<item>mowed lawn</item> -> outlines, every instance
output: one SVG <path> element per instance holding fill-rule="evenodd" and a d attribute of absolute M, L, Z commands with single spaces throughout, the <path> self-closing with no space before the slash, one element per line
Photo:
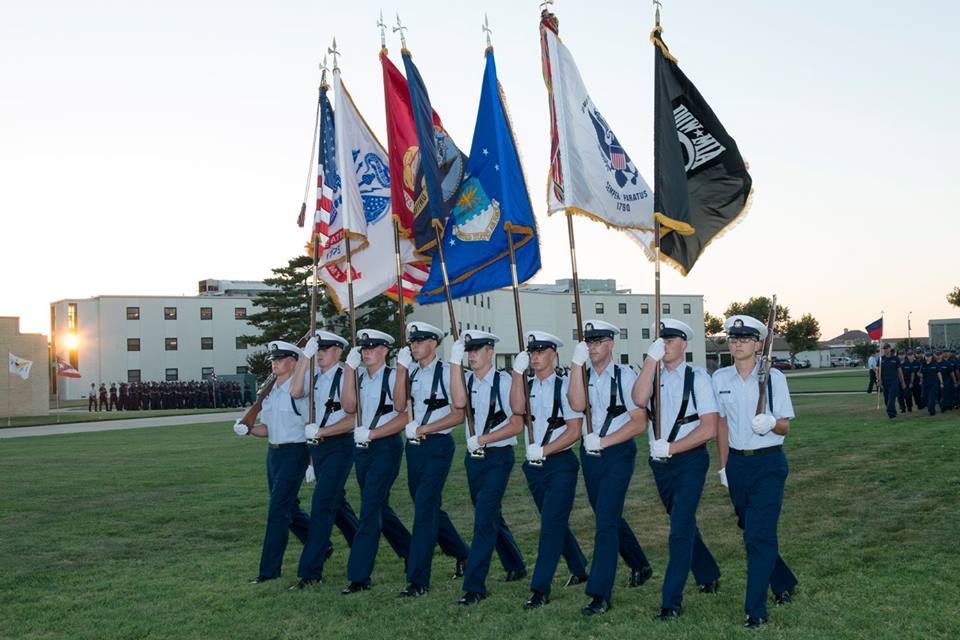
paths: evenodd
<path fill-rule="evenodd" d="M 404 585 L 401 562 L 382 544 L 371 591 L 346 598 L 338 594 L 345 583 L 346 543 L 335 531 L 336 552 L 327 565 L 324 584 L 304 592 L 290 592 L 301 544 L 291 538 L 282 578 L 256 587 L 245 583 L 256 575 L 266 507 L 263 440 L 236 439 L 227 423 L 7 440 L 0 442 L 0 632 L 1 638 L 565 638 L 737 638 L 749 633 L 740 628 L 746 559 L 728 498 L 716 480 L 715 456 L 700 510 L 700 529 L 723 570 L 720 596 L 703 596 L 688 584 L 683 617 L 672 623 L 653 622 L 666 560 L 667 522 L 645 461 L 638 465 L 625 513 L 655 566 L 655 579 L 637 590 L 622 587 L 628 575 L 621 564 L 613 609 L 601 618 L 584 619 L 578 611 L 588 600 L 580 588 L 562 589 L 567 573 L 561 562 L 550 605 L 533 613 L 520 609 L 529 592 L 527 582 L 504 583 L 496 559 L 488 582 L 491 598 L 469 609 L 456 606 L 461 584 L 449 579 L 454 563 L 437 552 L 430 594 L 414 601 L 398 600 L 395 593 Z M 892 422 L 875 409 L 873 396 L 796 398 L 797 419 L 787 447 L 791 470 L 780 528 L 782 553 L 800 578 L 794 604 L 771 610 L 771 620 L 761 633 L 770 638 L 952 638 L 960 628 L 960 554 L 956 548 L 960 527 L 960 414 L 901 417 Z M 518 465 L 505 500 L 505 512 L 532 569 L 536 551 L 537 517 Z M 465 537 L 471 537 L 472 516 L 466 489 L 461 445 L 445 491 L 444 504 Z M 592 516 L 581 482 L 571 523 L 588 557 L 592 548 Z M 408 526 L 412 517 L 403 469 L 391 501 Z M 355 477 L 347 482 L 350 500 L 359 509 Z M 309 487 L 301 495 L 309 505 Z"/>
<path fill-rule="evenodd" d="M 809 369 L 785 372 L 792 392 L 796 393 L 849 392 L 853 391 L 862 392 L 866 390 L 868 382 L 868 373 L 866 369 L 858 368 L 854 369 L 829 369 L 823 370 Z"/>

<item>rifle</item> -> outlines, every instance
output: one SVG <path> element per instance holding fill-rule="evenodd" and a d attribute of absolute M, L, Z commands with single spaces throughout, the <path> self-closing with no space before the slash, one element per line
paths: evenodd
<path fill-rule="evenodd" d="M 252 406 L 240 417 L 239 422 L 250 428 L 254 427 L 255 421 L 261 410 L 264 399 L 269 395 L 272 390 L 276 380 L 276 376 L 272 372 L 257 390 L 256 398 Z M 302 348 L 311 336 L 310 331 L 297 342 L 297 346 Z M 308 392 L 313 393 L 312 389 Z"/>
<path fill-rule="evenodd" d="M 760 368 L 758 374 L 759 394 L 756 412 L 756 416 L 765 413 L 767 398 L 767 380 L 771 366 L 775 324 L 777 308 L 777 297 L 775 293 L 772 297 L 770 313 L 767 322 L 767 335 L 761 351 Z"/>

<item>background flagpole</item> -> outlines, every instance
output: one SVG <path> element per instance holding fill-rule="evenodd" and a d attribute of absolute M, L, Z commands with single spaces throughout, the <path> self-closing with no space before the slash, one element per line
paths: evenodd
<path fill-rule="evenodd" d="M 881 311 L 881 336 L 877 343 L 878 364 L 877 375 L 877 383 L 876 385 L 878 390 L 877 399 L 877 410 L 881 409 L 881 404 L 880 397 L 883 392 L 882 385 L 882 359 L 883 327 L 884 311 Z"/>
<path fill-rule="evenodd" d="M 519 351 L 523 351 L 525 347 L 520 306 L 519 291 L 519 285 L 516 265 L 515 250 L 513 239 L 512 224 L 508 222 L 503 225 L 507 235 L 512 279 L 512 286 Z M 525 405 L 523 418 L 527 434 L 527 444 L 534 445 L 535 441 L 529 403 L 529 392 L 526 375 L 521 375 L 523 388 L 524 405 Z"/>

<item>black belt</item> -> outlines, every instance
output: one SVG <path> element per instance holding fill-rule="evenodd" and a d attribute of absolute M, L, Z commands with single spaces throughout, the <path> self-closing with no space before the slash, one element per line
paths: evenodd
<path fill-rule="evenodd" d="M 491 454 L 504 453 L 512 450 L 514 445 L 507 445 L 505 446 L 488 446 L 482 449 L 487 455 Z"/>
<path fill-rule="evenodd" d="M 269 448 L 274 449 L 279 449 L 297 447 L 305 447 L 307 442 L 294 442 L 292 443 L 284 443 L 278 444 L 270 443 L 268 444 Z"/>
<path fill-rule="evenodd" d="M 307 439 L 307 444 L 316 446 L 323 443 L 346 438 L 353 438 L 353 432 L 347 432 L 345 433 L 327 437 L 323 437 L 312 439 Z"/>
<path fill-rule="evenodd" d="M 775 454 L 783 450 L 781 445 L 774 446 L 750 450 L 741 450 L 730 448 L 729 450 L 731 454 L 739 456 L 758 456 Z"/>

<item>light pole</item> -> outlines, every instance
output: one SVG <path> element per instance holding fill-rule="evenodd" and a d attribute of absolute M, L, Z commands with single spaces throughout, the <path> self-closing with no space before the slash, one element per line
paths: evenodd
<path fill-rule="evenodd" d="M 911 324 L 910 317 L 912 313 L 913 312 L 909 310 L 907 318 L 908 322 L 908 348 L 912 348 L 911 329 Z"/>

